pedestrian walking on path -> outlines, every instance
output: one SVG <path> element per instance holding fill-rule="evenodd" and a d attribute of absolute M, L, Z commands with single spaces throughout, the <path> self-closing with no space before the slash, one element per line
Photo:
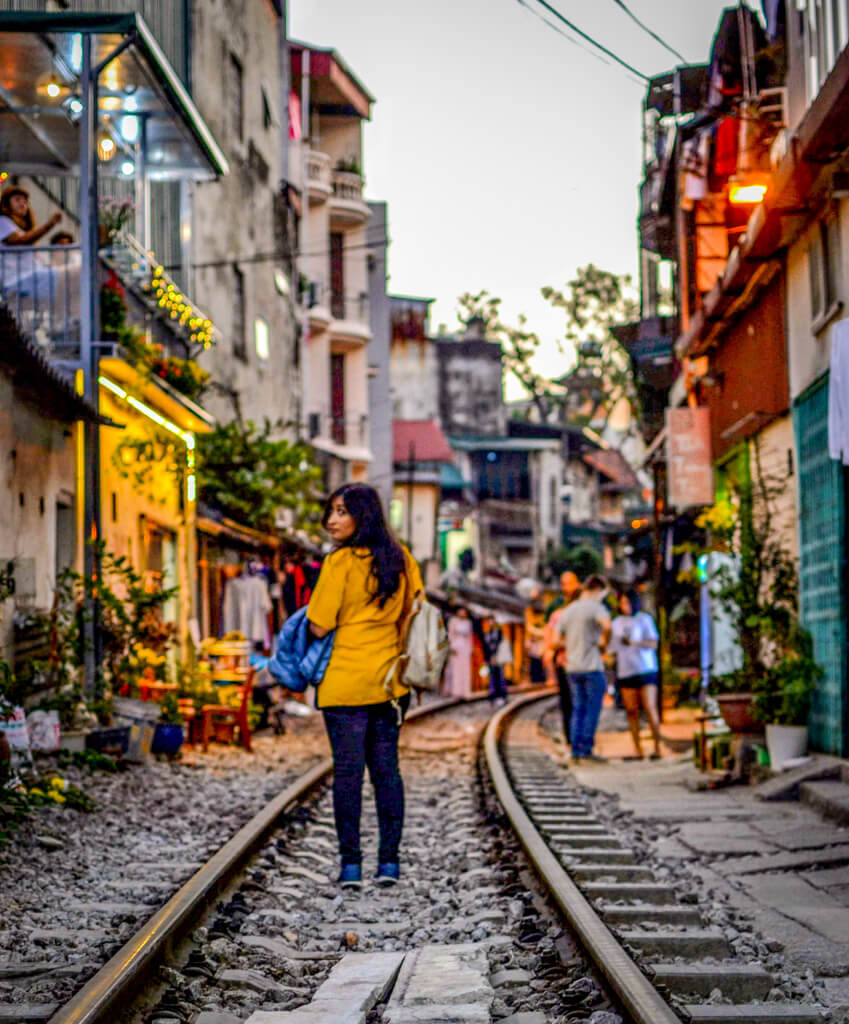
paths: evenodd
<path fill-rule="evenodd" d="M 399 853 L 404 814 L 404 791 L 398 763 L 398 735 L 409 701 L 409 692 L 392 673 L 388 691 L 385 685 L 401 653 L 400 629 L 423 585 L 417 565 L 389 531 L 376 490 L 368 485 L 356 483 L 343 485 L 329 497 L 322 521 L 335 546 L 324 562 L 307 610 L 311 632 L 319 638 L 335 630 L 333 652 L 317 693 L 317 705 L 323 712 L 334 760 L 333 800 L 341 863 L 340 883 L 345 887 L 358 888 L 362 880 L 360 829 L 363 778 L 366 765 L 374 788 L 379 830 L 377 884 L 392 885 L 400 878 Z"/>
<path fill-rule="evenodd" d="M 547 672 L 551 673 L 551 683 L 556 682 L 559 692 L 559 701 L 563 723 L 564 737 L 567 744 L 571 744 L 572 699 L 565 664 L 565 656 L 557 629 L 557 623 L 563 610 L 580 596 L 581 586 L 578 576 L 573 571 L 564 571 L 560 577 L 560 594 L 551 602 L 546 610 L 546 622 L 544 639 L 545 647 L 544 659 Z"/>
<path fill-rule="evenodd" d="M 460 606 L 449 620 L 447 628 L 451 653 L 447 667 L 445 691 L 446 695 L 466 699 L 472 696 L 472 659 L 474 638 L 473 633 L 473 624 L 468 609 Z"/>
<path fill-rule="evenodd" d="M 611 622 L 608 610 L 602 602 L 607 584 L 603 578 L 593 575 L 586 582 L 580 597 L 561 611 L 557 624 L 557 631 L 564 641 L 567 676 L 573 705 L 570 732 L 573 761 L 578 762 L 583 758 L 603 760 L 593 754 L 594 740 L 606 687 L 602 656 L 610 636 Z"/>
<path fill-rule="evenodd" d="M 486 616 L 481 623 L 481 639 L 488 676 L 488 689 L 490 701 L 500 706 L 506 703 L 507 694 L 502 662 L 500 659 L 503 655 L 503 646 L 506 639 L 493 616 Z"/>
<path fill-rule="evenodd" d="M 631 591 L 619 597 L 620 615 L 613 620 L 609 650 L 615 657 L 617 682 L 628 718 L 629 727 L 634 743 L 637 758 L 642 759 L 643 753 L 640 737 L 640 711 L 644 709 L 652 734 L 655 749 L 650 758 L 659 759 L 661 755 L 658 707 L 658 661 L 657 650 L 659 638 L 658 630 L 651 616 L 641 609 L 639 593 Z"/>

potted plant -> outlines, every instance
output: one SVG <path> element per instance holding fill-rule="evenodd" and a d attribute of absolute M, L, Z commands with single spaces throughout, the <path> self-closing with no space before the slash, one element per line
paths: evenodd
<path fill-rule="evenodd" d="M 160 718 L 155 727 L 151 749 L 152 753 L 164 754 L 172 757 L 177 754 L 184 741 L 184 729 L 177 698 L 174 693 L 167 693 L 162 701 Z"/>
<path fill-rule="evenodd" d="M 783 656 L 767 673 L 755 689 L 753 704 L 753 716 L 765 724 L 766 742 L 772 768 L 779 771 L 786 762 L 804 755 L 807 751 L 809 718 L 813 693 L 817 684 L 825 675 L 813 657 L 813 643 L 809 633 L 794 619 L 787 622 Z"/>
<path fill-rule="evenodd" d="M 768 477 L 762 469 L 757 443 L 750 446 L 751 471 L 748 462 L 725 496 L 697 519 L 697 525 L 708 531 L 712 550 L 720 555 L 711 583 L 711 597 L 719 604 L 733 631 L 736 642 L 736 667 L 711 681 L 726 724 L 735 732 L 755 731 L 762 724 L 776 724 L 771 715 L 806 718 L 819 670 L 813 661 L 810 639 L 798 620 L 796 564 L 776 519 L 776 507 L 787 486 L 788 479 Z M 804 691 L 808 694 L 803 702 L 792 697 Z"/>

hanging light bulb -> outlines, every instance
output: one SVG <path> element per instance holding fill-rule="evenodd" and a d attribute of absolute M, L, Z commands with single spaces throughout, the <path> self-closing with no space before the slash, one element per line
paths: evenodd
<path fill-rule="evenodd" d="M 68 91 L 68 87 L 63 83 L 54 70 L 52 70 L 47 74 L 42 76 L 38 79 L 36 87 L 38 92 L 53 100 L 57 99 Z"/>
<path fill-rule="evenodd" d="M 117 147 L 115 141 L 108 131 L 102 130 L 98 133 L 97 140 L 97 147 L 98 155 L 101 161 L 108 162 L 114 158 L 117 152 Z"/>

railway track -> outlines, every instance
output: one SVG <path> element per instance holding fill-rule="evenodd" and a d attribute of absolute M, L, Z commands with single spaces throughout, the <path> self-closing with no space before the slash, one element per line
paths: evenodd
<path fill-rule="evenodd" d="M 589 797 L 570 775 L 515 728 L 517 718 L 539 715 L 533 707 L 538 695 L 520 698 L 493 718 L 486 735 L 486 757 L 497 795 L 528 856 L 583 945 L 635 1024 L 674 1024 L 681 1020 L 719 1024 L 814 1024 L 825 1019 L 818 1006 L 769 1000 L 777 981 L 763 964 L 735 959 L 723 930 L 705 925 L 700 908 L 664 878 L 657 878 L 624 836 L 595 814 Z"/>
<path fill-rule="evenodd" d="M 328 760 L 320 763 L 276 797 L 211 858 L 65 1005 L 49 1013 L 30 1006 L 16 1024 L 45 1020 L 58 1024 L 279 1024 L 287 1021 L 392 1024 L 505 1021 L 520 1024 L 674 1024 L 683 1020 L 724 1024 L 813 1024 L 824 1019 L 818 1007 L 771 1001 L 775 982 L 764 965 L 734 961 L 721 930 L 704 926 L 698 905 L 681 901 L 668 879 L 655 878 L 625 837 L 593 813 L 592 801 L 567 771 L 542 752 L 534 736 L 544 694 L 521 696 L 492 717 L 485 705 L 442 702 L 417 710 L 401 737 L 408 798 L 404 878 L 398 889 L 347 896 L 338 893 Z"/>

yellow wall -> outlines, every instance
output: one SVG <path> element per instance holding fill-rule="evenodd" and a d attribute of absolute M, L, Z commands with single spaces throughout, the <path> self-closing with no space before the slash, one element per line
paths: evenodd
<path fill-rule="evenodd" d="M 101 412 L 114 421 L 123 425 L 124 429 L 101 427 L 101 510 L 103 539 L 109 552 L 127 557 L 138 571 L 144 573 L 148 568 L 148 540 L 151 528 L 160 528 L 175 539 L 176 573 L 173 583 L 179 587 L 178 599 L 173 607 L 167 610 L 167 617 L 178 624 L 180 643 L 184 645 L 189 619 L 194 615 L 196 570 L 195 529 L 195 504 L 188 499 L 184 489 L 165 461 L 152 465 L 143 484 L 138 484 L 129 474 L 133 468 L 132 456 L 121 446 L 128 441 L 150 439 L 155 425 L 147 418 L 101 386 Z M 177 458 L 182 460 L 185 468 L 186 446 L 180 438 L 174 437 Z M 123 472 L 115 463 L 119 461 L 128 467 Z"/>

